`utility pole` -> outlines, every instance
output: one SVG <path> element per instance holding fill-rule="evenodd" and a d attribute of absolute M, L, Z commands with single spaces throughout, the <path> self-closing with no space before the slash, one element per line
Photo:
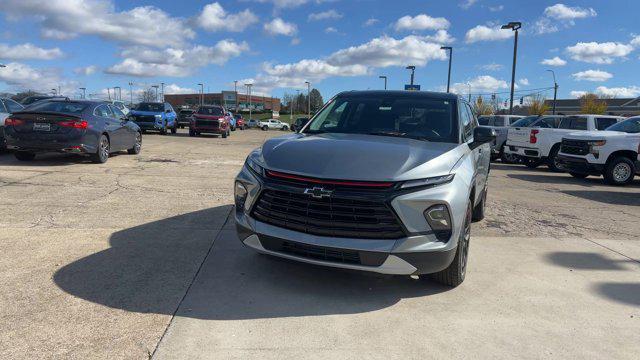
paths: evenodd
<path fill-rule="evenodd" d="M 121 88 L 119 86 L 115 86 L 117 87 L 114 87 L 114 96 L 115 100 L 121 100 Z M 118 95 L 116 99 L 116 96 L 116 88 L 118 91 Z"/>
<path fill-rule="evenodd" d="M 111 100 L 110 90 L 109 86 L 107 89 L 108 93 L 108 99 Z"/>
<path fill-rule="evenodd" d="M 507 24 L 502 26 L 501 29 L 505 30 L 510 29 L 515 32 L 514 45 L 514 50 L 512 70 L 512 76 L 510 98 L 510 102 L 509 115 L 513 114 L 513 105 L 515 85 L 516 64 L 517 60 L 518 36 L 518 31 L 522 26 L 521 22 L 510 22 Z"/>
<path fill-rule="evenodd" d="M 130 107 L 133 106 L 133 91 L 132 93 L 133 82 L 129 82 L 128 84 L 130 87 Z"/>
<path fill-rule="evenodd" d="M 252 94 L 251 89 L 253 85 L 254 84 L 245 84 L 245 85 L 247 88 L 247 92 L 249 100 L 249 120 L 253 119 L 252 118 Z"/>
<path fill-rule="evenodd" d="M 163 103 L 164 101 L 165 95 L 164 91 L 164 87 L 165 83 L 163 82 L 161 82 L 161 92 L 162 96 L 161 97 Z"/>
<path fill-rule="evenodd" d="M 379 77 L 379 78 L 384 80 L 384 90 L 387 90 L 387 78 L 388 80 L 387 76 L 382 75 L 380 76 Z"/>
<path fill-rule="evenodd" d="M 202 83 L 198 83 L 198 87 L 199 85 L 201 88 L 200 102 L 200 106 L 203 106 L 204 104 L 204 84 Z"/>
<path fill-rule="evenodd" d="M 234 82 L 235 101 L 235 111 L 238 112 L 238 96 L 237 85 L 238 81 L 236 79 Z"/>
<path fill-rule="evenodd" d="M 156 89 L 155 90 L 155 101 L 158 102 L 158 92 L 159 86 L 157 85 L 152 85 L 152 88 Z"/>
<path fill-rule="evenodd" d="M 469 91 L 468 92 L 468 102 L 471 103 L 471 84 L 469 83 L 467 83 Z"/>
<path fill-rule="evenodd" d="M 449 59 L 448 72 L 447 89 L 447 93 L 451 92 L 450 91 L 451 74 L 452 62 L 452 54 L 453 50 L 452 47 L 448 46 L 444 46 L 440 48 L 443 50 L 448 50 L 449 52 Z"/>
<path fill-rule="evenodd" d="M 552 73 L 554 82 L 554 91 L 553 110 L 553 115 L 557 114 L 556 113 L 556 109 L 557 95 L 558 85 L 556 80 L 555 73 L 553 70 L 547 70 L 547 71 Z"/>
<path fill-rule="evenodd" d="M 412 85 L 413 87 L 414 83 L 415 69 L 417 67 L 413 66 L 407 66 L 406 68 L 407 70 L 411 70 L 410 85 Z"/>
<path fill-rule="evenodd" d="M 308 108 L 307 106 L 308 114 L 308 119 L 310 119 L 311 118 L 310 113 L 311 104 L 310 103 L 310 83 L 309 81 L 305 81 L 305 83 L 307 86 L 307 90 L 308 90 L 307 94 L 307 98 Z"/>
<path fill-rule="evenodd" d="M 78 88 L 83 91 L 82 99 L 86 99 L 86 88 L 84 87 L 80 87 L 82 88 Z"/>

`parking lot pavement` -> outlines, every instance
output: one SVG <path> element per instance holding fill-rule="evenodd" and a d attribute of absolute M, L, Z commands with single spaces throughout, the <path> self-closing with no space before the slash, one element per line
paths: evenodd
<path fill-rule="evenodd" d="M 237 131 L 228 139 L 147 135 L 140 156 L 117 155 L 103 165 L 88 164 L 73 157 L 50 157 L 28 164 L 16 162 L 9 154 L 0 157 L 0 358 L 145 358 L 152 354 L 158 359 L 211 358 L 441 358 L 445 357 L 544 358 L 635 358 L 640 348 L 640 182 L 625 188 L 606 187 L 599 179 L 576 180 L 566 175 L 499 164 L 493 164 L 487 220 L 474 225 L 468 277 L 464 284 L 453 290 L 424 281 L 308 266 L 255 254 L 238 243 L 231 218 L 232 180 L 250 149 L 281 132 Z"/>

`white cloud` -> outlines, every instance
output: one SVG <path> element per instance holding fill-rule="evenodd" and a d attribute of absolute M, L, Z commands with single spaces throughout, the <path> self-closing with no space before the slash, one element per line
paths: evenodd
<path fill-rule="evenodd" d="M 610 73 L 605 71 L 597 70 L 587 70 L 572 74 L 574 80 L 579 81 L 584 81 L 601 82 L 606 81 L 612 78 L 614 76 Z"/>
<path fill-rule="evenodd" d="M 439 30 L 433 35 L 423 36 L 424 40 L 438 43 L 447 44 L 455 42 L 456 39 L 451 36 L 446 30 Z"/>
<path fill-rule="evenodd" d="M 32 90 L 46 93 L 50 92 L 50 89 L 60 87 L 64 93 L 68 93 L 77 87 L 77 83 L 63 80 L 57 70 L 49 69 L 36 69 L 22 63 L 13 62 L 5 64 L 7 66 L 0 69 L 0 81 L 5 83 L 17 90 Z"/>
<path fill-rule="evenodd" d="M 165 90 L 165 94 L 192 94 L 197 92 L 197 90 L 190 88 L 182 87 L 176 84 L 168 84 L 170 85 L 165 85 L 164 92 Z"/>
<path fill-rule="evenodd" d="M 3 0 L 3 12 L 15 18 L 25 17 L 34 19 L 42 24 L 42 35 L 53 37 L 57 39 L 69 38 L 81 35 L 94 35 L 106 39 L 128 44 L 135 44 L 158 47 L 183 44 L 185 40 L 195 38 L 195 33 L 186 24 L 185 20 L 169 16 L 166 12 L 152 6 L 137 7 L 127 11 L 118 12 L 114 3 L 110 0 L 11 0 Z"/>
<path fill-rule="evenodd" d="M 217 2 L 205 6 L 200 14 L 196 19 L 196 23 L 203 29 L 211 32 L 219 31 L 242 32 L 248 27 L 258 22 L 258 17 L 248 9 L 238 13 L 233 14 L 227 13 L 221 5 Z"/>
<path fill-rule="evenodd" d="M 489 63 L 491 64 L 481 65 L 480 68 L 486 71 L 498 71 L 504 68 L 505 67 L 501 64 L 493 63 Z"/>
<path fill-rule="evenodd" d="M 549 7 L 545 8 L 544 15 L 557 20 L 572 20 L 597 16 L 597 12 L 592 8 L 587 9 L 579 7 L 570 7 L 560 3 Z"/>
<path fill-rule="evenodd" d="M 551 66 L 557 66 L 557 67 L 561 66 L 565 66 L 567 63 L 566 61 L 557 56 L 556 57 L 549 59 L 545 59 L 541 61 L 541 64 Z"/>
<path fill-rule="evenodd" d="M 467 82 L 463 83 L 456 83 L 451 86 L 452 92 L 458 94 L 467 94 L 469 91 L 469 86 L 472 93 L 488 93 L 497 92 L 501 90 L 508 89 L 509 87 L 508 83 L 504 80 L 497 79 L 491 76 L 487 75 L 483 75 L 472 79 Z"/>
<path fill-rule="evenodd" d="M 640 87 L 636 86 L 624 87 L 619 87 L 609 88 L 604 86 L 596 87 L 596 93 L 609 97 L 618 98 L 634 98 L 640 96 Z"/>
<path fill-rule="evenodd" d="M 275 8 L 279 9 L 288 8 L 294 8 L 300 6 L 310 1 L 308 0 L 255 0 L 256 2 L 263 3 L 271 3 L 273 4 Z"/>
<path fill-rule="evenodd" d="M 640 47 L 640 35 L 637 35 L 631 40 L 630 45 L 631 45 L 635 47 Z"/>
<path fill-rule="evenodd" d="M 375 18 L 369 18 L 368 21 L 367 19 L 363 25 L 365 27 L 367 27 L 372 26 L 379 22 L 379 20 Z"/>
<path fill-rule="evenodd" d="M 490 6 L 489 9 L 491 12 L 498 12 L 503 10 L 504 8 L 504 6 L 502 5 L 498 5 L 496 6 Z"/>
<path fill-rule="evenodd" d="M 572 59 L 589 63 L 604 64 L 610 64 L 614 62 L 615 58 L 621 58 L 626 56 L 633 51 L 633 46 L 624 44 L 611 42 L 602 43 L 592 42 L 584 43 L 580 42 L 573 46 L 567 47 L 567 51 L 570 55 Z"/>
<path fill-rule="evenodd" d="M 334 27 L 328 27 L 323 31 L 328 34 L 333 33 L 338 33 L 338 30 Z"/>
<path fill-rule="evenodd" d="M 317 13 L 313 13 L 308 16 L 308 20 L 311 21 L 317 21 L 331 19 L 341 19 L 344 15 L 340 13 L 333 9 L 326 11 Z"/>
<path fill-rule="evenodd" d="M 301 39 L 299 38 L 292 38 L 290 44 L 294 46 L 296 46 L 300 44 L 301 43 Z"/>
<path fill-rule="evenodd" d="M 78 74 L 79 75 L 86 76 L 94 74 L 98 69 L 97 66 L 93 65 L 89 65 L 91 66 L 81 67 L 79 67 L 74 69 L 74 73 Z"/>
<path fill-rule="evenodd" d="M 146 77 L 162 76 L 181 77 L 190 75 L 198 68 L 211 64 L 222 65 L 232 58 L 236 57 L 249 50 L 249 45 L 245 42 L 238 43 L 231 40 L 222 40 L 212 47 L 198 45 L 188 49 L 169 48 L 162 50 L 155 50 L 147 48 L 135 47 L 126 49 L 120 54 L 125 60 L 108 68 L 105 72 L 112 74 L 116 74 Z"/>
<path fill-rule="evenodd" d="M 472 7 L 478 0 L 463 0 L 459 5 L 462 9 L 466 10 Z"/>
<path fill-rule="evenodd" d="M 589 93 L 586 91 L 571 91 L 570 94 L 571 97 L 574 98 L 580 98 Z"/>
<path fill-rule="evenodd" d="M 561 25 L 558 21 L 543 17 L 537 20 L 533 25 L 534 32 L 539 35 L 558 32 L 560 29 L 558 25 Z"/>
<path fill-rule="evenodd" d="M 26 42 L 25 44 L 15 45 L 0 44 L 0 56 L 2 59 L 13 60 L 23 60 L 27 59 L 42 60 L 50 60 L 62 57 L 65 54 L 58 48 L 45 49 Z"/>
<path fill-rule="evenodd" d="M 264 30 L 270 34 L 273 35 L 294 36 L 298 30 L 296 25 L 292 23 L 285 22 L 282 18 L 276 18 L 268 23 L 264 24 Z"/>
<path fill-rule="evenodd" d="M 466 43 L 473 43 L 481 41 L 497 41 L 504 40 L 512 38 L 512 31 L 509 29 L 504 29 L 504 30 L 499 27 L 490 27 L 483 25 L 479 25 L 466 32 L 465 38 Z"/>
<path fill-rule="evenodd" d="M 529 86 L 530 84 L 529 80 L 527 78 L 523 78 L 519 80 L 518 79 L 518 84 L 522 85 L 523 86 Z"/>
<path fill-rule="evenodd" d="M 448 20 L 442 17 L 434 18 L 428 15 L 424 14 L 420 14 L 414 17 L 410 16 L 405 16 L 397 20 L 395 27 L 396 31 L 408 31 L 431 30 L 438 30 L 445 29 L 449 28 L 450 24 Z"/>

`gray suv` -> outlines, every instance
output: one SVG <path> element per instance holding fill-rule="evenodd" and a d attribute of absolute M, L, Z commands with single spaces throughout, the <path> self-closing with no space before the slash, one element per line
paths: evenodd
<path fill-rule="evenodd" d="M 490 159 L 490 143 L 495 140 L 495 130 L 479 126 L 469 104 L 455 95 L 438 93 L 398 91 L 354 91 L 341 93 L 327 103 L 299 133 L 270 139 L 249 155 L 235 182 L 235 219 L 239 238 L 247 246 L 263 253 L 313 264 L 399 275 L 426 275 L 446 285 L 457 286 L 464 280 L 468 255 L 471 222 L 484 217 Z"/>

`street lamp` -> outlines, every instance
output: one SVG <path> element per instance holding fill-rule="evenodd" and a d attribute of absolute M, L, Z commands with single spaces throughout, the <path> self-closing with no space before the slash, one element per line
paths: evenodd
<path fill-rule="evenodd" d="M 78 89 L 83 91 L 82 99 L 86 99 L 86 89 L 85 87 L 82 87 Z"/>
<path fill-rule="evenodd" d="M 134 106 L 133 105 L 133 97 L 132 88 L 134 84 L 132 83 L 134 82 L 129 82 L 128 84 L 130 87 L 130 107 Z"/>
<path fill-rule="evenodd" d="M 161 86 L 162 102 L 164 102 L 165 95 L 164 91 L 164 87 L 165 83 L 163 82 L 161 82 Z"/>
<path fill-rule="evenodd" d="M 509 114 L 513 114 L 513 105 L 515 84 L 516 64 L 517 59 L 518 37 L 518 31 L 522 26 L 521 22 L 510 22 L 507 24 L 502 26 L 501 29 L 505 30 L 510 29 L 515 32 L 514 45 L 514 50 L 512 70 L 511 90 L 510 95 L 510 103 Z"/>
<path fill-rule="evenodd" d="M 238 81 L 236 79 L 234 82 L 235 101 L 235 109 L 234 111 L 238 112 L 238 96 L 237 85 Z"/>
<path fill-rule="evenodd" d="M 204 85 L 205 84 L 201 83 L 196 84 L 201 87 L 200 106 L 204 105 Z"/>
<path fill-rule="evenodd" d="M 117 96 L 115 96 L 116 92 L 115 90 L 118 89 L 118 93 L 117 100 L 121 100 L 121 87 L 118 86 L 114 87 L 114 98 Z"/>
<path fill-rule="evenodd" d="M 384 89 L 387 90 L 387 80 L 388 80 L 387 76 L 382 76 L 384 75 L 380 76 L 379 77 L 379 78 L 384 80 Z"/>
<path fill-rule="evenodd" d="M 413 66 L 407 66 L 406 68 L 407 70 L 411 70 L 411 72 L 410 85 L 414 86 L 414 82 L 415 68 L 417 67 Z"/>
<path fill-rule="evenodd" d="M 305 81 L 305 83 L 307 86 L 307 90 L 308 90 L 307 94 L 308 110 L 308 116 L 309 120 L 311 118 L 310 113 L 310 83 L 309 81 Z"/>
<path fill-rule="evenodd" d="M 157 103 L 158 99 L 158 90 L 159 86 L 157 85 L 152 85 L 152 88 L 156 89 L 155 90 L 155 100 Z M 115 97 L 115 94 L 114 95 Z"/>
<path fill-rule="evenodd" d="M 441 49 L 444 50 L 448 50 L 449 52 L 449 57 L 448 74 L 447 89 L 447 93 L 451 92 L 450 91 L 451 72 L 452 64 L 452 47 L 448 46 L 442 46 Z"/>
<path fill-rule="evenodd" d="M 557 95 L 558 85 L 556 80 L 555 73 L 553 70 L 545 70 L 552 73 L 554 82 L 554 91 L 553 110 L 553 115 L 557 114 L 556 113 L 556 107 Z"/>
<path fill-rule="evenodd" d="M 253 85 L 254 84 L 245 84 L 245 85 L 247 89 L 247 93 L 249 101 L 249 120 L 253 119 L 252 118 L 252 98 L 251 89 Z"/>

